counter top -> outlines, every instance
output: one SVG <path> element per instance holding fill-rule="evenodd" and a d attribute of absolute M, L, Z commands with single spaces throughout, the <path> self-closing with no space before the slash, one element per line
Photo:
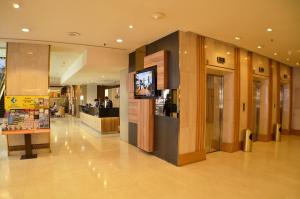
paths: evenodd
<path fill-rule="evenodd" d="M 92 107 L 80 106 L 80 112 L 81 112 L 94 116 L 101 118 L 110 117 L 119 117 L 119 108 L 100 108 Z"/>

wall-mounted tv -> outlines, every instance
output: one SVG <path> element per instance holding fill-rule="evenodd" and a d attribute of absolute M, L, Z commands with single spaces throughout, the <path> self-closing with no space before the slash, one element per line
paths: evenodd
<path fill-rule="evenodd" d="M 154 98 L 156 95 L 157 90 L 156 77 L 156 66 L 154 66 L 141 70 L 142 71 L 137 71 L 134 77 L 134 94 L 135 98 Z"/>

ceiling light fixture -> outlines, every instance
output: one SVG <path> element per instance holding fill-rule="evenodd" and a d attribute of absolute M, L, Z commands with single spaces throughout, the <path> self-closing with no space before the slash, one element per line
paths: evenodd
<path fill-rule="evenodd" d="M 299 62 L 296 62 L 296 65 L 299 66 L 300 65 Z"/>
<path fill-rule="evenodd" d="M 272 28 L 267 28 L 268 33 L 269 32 L 272 32 Z"/>
<path fill-rule="evenodd" d="M 28 28 L 22 28 L 21 30 L 24 32 L 30 32 L 30 29 Z"/>
<path fill-rule="evenodd" d="M 13 3 L 12 6 L 16 9 L 20 8 L 20 4 L 16 3 Z"/>
<path fill-rule="evenodd" d="M 258 45 L 257 48 L 260 49 L 263 47 L 260 45 Z"/>
<path fill-rule="evenodd" d="M 115 41 L 118 43 L 122 43 L 123 41 L 123 39 L 119 38 Z"/>
<path fill-rule="evenodd" d="M 275 57 L 276 56 L 279 54 L 276 52 L 273 53 Z"/>
<path fill-rule="evenodd" d="M 129 28 L 132 29 L 133 29 L 133 25 L 129 25 Z"/>
<path fill-rule="evenodd" d="M 286 58 L 287 61 L 290 61 L 290 58 Z"/>
<path fill-rule="evenodd" d="M 228 50 L 228 52 L 225 53 L 229 55 L 231 54 Z"/>
<path fill-rule="evenodd" d="M 67 32 L 68 35 L 73 37 L 80 36 L 80 33 L 76 32 Z"/>
<path fill-rule="evenodd" d="M 163 13 L 161 12 L 157 12 L 153 14 L 152 17 L 153 19 L 158 20 L 165 18 L 167 16 Z"/>
<path fill-rule="evenodd" d="M 240 37 L 236 36 L 235 39 L 236 40 L 240 40 Z"/>

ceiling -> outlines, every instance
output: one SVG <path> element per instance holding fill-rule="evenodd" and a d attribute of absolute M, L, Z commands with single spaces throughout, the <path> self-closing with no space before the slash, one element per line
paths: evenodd
<path fill-rule="evenodd" d="M 83 53 L 85 49 L 82 47 L 66 45 L 52 45 L 50 51 L 50 84 L 53 85 L 60 85 L 61 83 L 61 78 L 64 73 L 70 68 L 76 59 Z"/>
<path fill-rule="evenodd" d="M 110 85 L 114 85 L 119 84 L 120 74 L 120 70 L 127 68 L 128 62 L 128 56 L 127 52 L 123 50 L 104 48 L 90 47 L 86 47 L 85 49 L 73 62 L 62 75 L 60 80 L 61 84 L 69 85 L 76 84 L 89 84 Z"/>
<path fill-rule="evenodd" d="M 253 0 L 249 1 L 233 0 L 222 1 L 218 0 L 187 0 L 183 1 L 165 0 L 153 0 L 149 1 L 133 0 L 111 0 L 107 1 L 91 0 L 66 0 L 53 0 L 49 1 L 31 0 L 19 0 L 21 7 L 15 10 L 12 6 L 14 0 L 0 1 L 0 39 L 5 40 L 11 39 L 32 40 L 39 40 L 51 42 L 62 42 L 101 46 L 111 47 L 125 50 L 127 53 L 141 46 L 177 30 L 190 31 L 220 40 L 231 43 L 269 57 L 291 66 L 296 66 L 296 62 L 300 62 L 300 0 Z M 54 49 L 53 55 L 66 54 L 65 62 L 69 62 L 78 51 L 67 52 L 59 48 Z M 165 12 L 166 18 L 159 20 L 153 20 L 152 15 L 156 12 Z M 64 69 L 60 60 L 53 60 L 54 65 L 61 70 L 53 75 L 58 76 Z M 79 32 L 80 36 L 71 37 L 66 32 Z M 30 33 L 25 33 L 20 30 L 25 26 L 31 29 Z M 117 38 L 121 38 L 125 41 L 121 43 L 115 42 Z M 266 28 L 272 28 L 273 32 L 268 32 Z M 239 36 L 241 40 L 235 40 L 235 36 Z M 127 28 L 131 24 L 133 29 Z M 262 48 L 258 49 L 259 44 Z M 275 57 L 274 52 L 278 53 Z"/>

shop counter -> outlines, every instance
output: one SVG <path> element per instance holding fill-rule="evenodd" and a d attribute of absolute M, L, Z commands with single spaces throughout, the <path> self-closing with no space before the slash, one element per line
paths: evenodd
<path fill-rule="evenodd" d="M 117 108 L 102 108 L 98 109 L 91 107 L 88 108 L 83 106 L 80 109 L 80 117 L 81 121 L 90 127 L 99 132 L 104 134 L 107 133 L 118 133 L 119 131 L 120 120 L 119 115 L 119 109 Z"/>

